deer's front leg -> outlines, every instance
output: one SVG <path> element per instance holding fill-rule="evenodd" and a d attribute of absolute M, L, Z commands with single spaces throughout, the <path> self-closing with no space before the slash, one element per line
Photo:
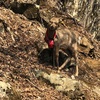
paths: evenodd
<path fill-rule="evenodd" d="M 55 55 L 57 67 L 58 70 L 59 68 L 59 47 L 56 47 L 55 50 Z"/>
<path fill-rule="evenodd" d="M 55 67 L 55 46 L 53 49 L 53 67 Z"/>
<path fill-rule="evenodd" d="M 54 51 L 55 55 L 55 59 L 57 66 L 57 70 L 59 67 L 59 42 L 58 38 L 55 38 L 54 42 L 55 40 L 54 49 L 55 53 Z"/>

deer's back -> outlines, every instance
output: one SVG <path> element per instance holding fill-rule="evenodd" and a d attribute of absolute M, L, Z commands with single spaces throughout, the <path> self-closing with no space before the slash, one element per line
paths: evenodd
<path fill-rule="evenodd" d="M 68 29 L 64 27 L 65 28 L 59 27 L 56 32 L 57 38 L 56 36 L 55 43 L 55 44 L 61 48 L 62 49 L 67 49 L 67 48 L 72 46 L 72 45 L 76 43 L 76 41 L 75 34 Z"/>

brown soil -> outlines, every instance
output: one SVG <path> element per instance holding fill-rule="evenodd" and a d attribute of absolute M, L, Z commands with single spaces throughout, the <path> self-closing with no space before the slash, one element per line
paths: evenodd
<path fill-rule="evenodd" d="M 0 32 L 0 80 L 4 81 L 5 80 L 10 83 L 21 96 L 22 100 L 100 100 L 100 96 L 98 91 L 100 90 L 100 59 L 99 57 L 93 58 L 89 56 L 84 55 L 83 53 L 79 53 L 79 76 L 77 79 L 84 83 L 88 84 L 87 85 L 86 87 L 83 87 L 83 90 L 85 97 L 78 99 L 74 93 L 74 97 L 70 96 L 70 97 L 66 94 L 58 91 L 54 89 L 51 85 L 46 82 L 44 82 L 40 79 L 37 79 L 33 73 L 34 69 L 40 69 L 44 70 L 48 72 L 53 72 L 57 73 L 57 70 L 52 68 L 51 59 L 50 55 L 49 57 L 48 54 L 48 50 L 45 51 L 41 57 L 42 60 L 38 59 L 37 45 L 41 45 L 44 44 L 44 40 L 43 39 L 45 31 L 45 28 L 41 26 L 41 24 L 36 21 L 30 21 L 27 19 L 22 15 L 20 15 L 16 14 L 9 10 L 2 7 L 0 7 L 0 19 L 4 20 L 6 24 L 10 27 L 11 31 L 5 31 L 2 35 Z M 63 73 L 66 77 L 66 74 L 63 70 L 61 73 Z M 94 91 L 90 88 L 94 88 L 95 86 L 96 88 Z M 12 34 L 11 32 L 13 32 L 13 36 Z M 96 91 L 95 93 L 93 92 Z M 13 39 L 14 37 L 14 41 Z"/>

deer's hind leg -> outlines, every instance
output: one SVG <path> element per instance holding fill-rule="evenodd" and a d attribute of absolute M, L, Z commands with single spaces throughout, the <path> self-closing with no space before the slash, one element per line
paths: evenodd
<path fill-rule="evenodd" d="M 67 53 L 62 50 L 59 50 L 59 52 L 64 53 L 62 54 L 66 55 L 67 58 L 68 57 L 63 64 L 60 66 L 58 70 L 60 71 L 60 70 L 64 68 L 67 63 L 71 60 L 70 57 L 69 58 Z"/>
<path fill-rule="evenodd" d="M 75 53 L 75 57 L 76 67 L 75 72 L 75 76 L 78 76 L 79 71 L 78 70 L 78 62 L 77 51 Z"/>
<path fill-rule="evenodd" d="M 78 76 L 79 71 L 78 70 L 78 62 L 77 49 L 77 44 L 74 44 L 71 51 L 72 51 L 72 56 L 74 57 L 76 65 L 75 66 L 75 76 Z"/>

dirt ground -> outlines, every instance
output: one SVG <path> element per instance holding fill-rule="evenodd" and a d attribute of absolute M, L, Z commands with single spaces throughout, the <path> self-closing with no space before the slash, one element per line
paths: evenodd
<path fill-rule="evenodd" d="M 69 96 L 68 94 L 61 92 L 57 91 L 54 87 L 40 79 L 36 78 L 37 77 L 33 74 L 34 69 L 41 69 L 46 71 L 50 73 L 51 72 L 57 73 L 57 69 L 52 68 L 51 57 L 51 56 L 47 54 L 51 53 L 47 50 L 45 50 L 39 57 L 41 58 L 38 58 L 37 46 L 43 44 L 44 44 L 44 37 L 45 29 L 41 24 L 36 21 L 31 21 L 27 19 L 22 15 L 16 14 L 14 13 L 10 10 L 3 7 L 0 7 L 0 19 L 1 19 L 10 27 L 10 31 L 6 30 L 5 31 L 0 33 L 0 80 L 9 82 L 14 89 L 19 93 L 22 99 L 23 100 L 100 100 L 100 59 L 97 55 L 99 55 L 100 51 L 99 53 L 98 51 L 95 58 L 80 52 L 79 55 L 79 75 L 76 79 L 88 85 L 86 86 L 81 88 L 84 94 L 84 97 L 80 96 L 81 98 L 76 97 L 75 93 L 74 96 Z M 71 72 L 60 71 L 66 76 L 66 74 L 70 74 Z"/>

